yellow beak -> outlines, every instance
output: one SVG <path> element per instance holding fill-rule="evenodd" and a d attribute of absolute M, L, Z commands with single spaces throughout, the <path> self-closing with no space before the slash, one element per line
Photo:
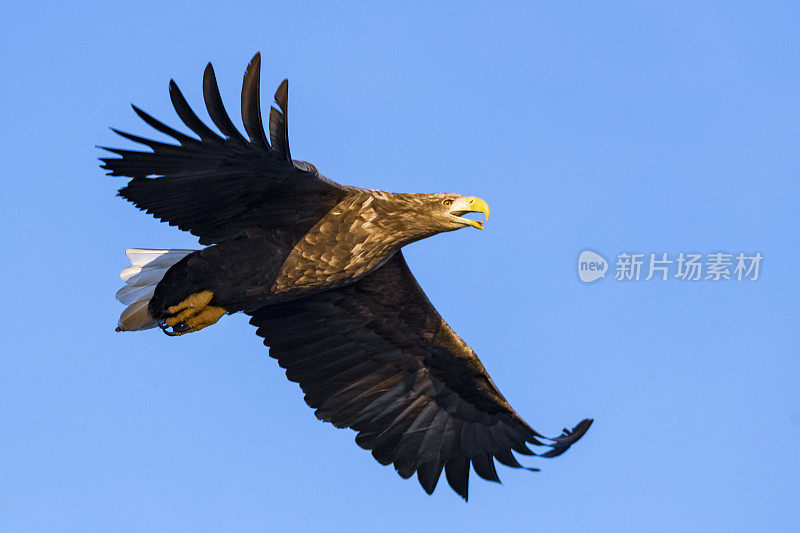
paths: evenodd
<path fill-rule="evenodd" d="M 481 221 L 469 219 L 460 216 L 468 212 L 477 212 L 485 214 L 487 220 L 488 220 L 490 211 L 487 203 L 482 199 L 475 197 L 463 197 L 455 200 L 450 209 L 450 213 L 461 218 L 461 221 L 466 224 L 481 230 L 483 229 L 483 224 Z"/>

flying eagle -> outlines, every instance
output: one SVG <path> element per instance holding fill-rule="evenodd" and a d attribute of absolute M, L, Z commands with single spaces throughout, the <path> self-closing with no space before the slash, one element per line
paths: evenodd
<path fill-rule="evenodd" d="M 244 73 L 241 107 L 246 138 L 237 130 L 223 106 L 213 68 L 209 63 L 203 77 L 203 97 L 217 134 L 195 115 L 173 80 L 168 91 L 179 118 L 197 137 L 178 132 L 133 105 L 134 112 L 150 126 L 178 142 L 164 143 L 114 129 L 121 136 L 150 149 L 143 151 L 102 147 L 116 156 L 100 159 L 110 175 L 132 178 L 118 194 L 154 217 L 194 234 L 206 248 L 198 250 L 126 250 L 132 264 L 120 274 L 126 285 L 116 295 L 127 306 L 119 321 L 117 331 L 134 331 L 157 327 L 174 336 L 197 331 L 232 313 L 244 311 L 290 380 L 298 382 L 317 417 L 338 427 L 349 427 L 357 431 L 356 442 L 384 465 L 392 464 L 403 479 L 416 474 L 425 491 L 432 494 L 443 470 L 453 490 L 467 500 L 470 463 L 479 477 L 499 483 L 494 460 L 511 467 L 522 467 L 513 454 L 557 457 L 583 436 L 593 421 L 588 418 L 555 438 L 546 438 L 533 429 L 510 407 L 471 348 L 447 325 L 424 294 L 403 258 L 401 247 L 418 240 L 465 227 L 484 228 L 480 221 L 463 217 L 467 213 L 490 213 L 486 201 L 453 193 L 400 194 L 341 185 L 321 175 L 311 163 L 291 159 L 287 129 L 288 79 L 280 84 L 269 112 L 269 136 L 263 129 L 259 96 L 260 54 L 256 54 Z M 536 454 L 526 444 L 545 448 Z"/>

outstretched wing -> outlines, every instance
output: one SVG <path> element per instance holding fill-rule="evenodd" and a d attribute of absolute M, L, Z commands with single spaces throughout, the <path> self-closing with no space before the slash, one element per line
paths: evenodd
<path fill-rule="evenodd" d="M 156 217 L 200 237 L 200 244 L 211 244 L 234 238 L 250 230 L 285 230 L 300 237 L 346 195 L 347 189 L 320 175 L 311 164 L 291 160 L 287 129 L 288 80 L 283 81 L 275 94 L 276 108 L 271 106 L 269 121 L 269 141 L 263 127 L 260 108 L 260 54 L 256 54 L 246 69 L 242 91 L 242 119 L 249 141 L 235 127 L 223 106 L 213 68 L 209 62 L 204 74 L 203 89 L 206 108 L 222 137 L 201 121 L 189 106 L 173 80 L 169 86 L 171 101 L 180 119 L 199 139 L 176 131 L 133 105 L 134 110 L 148 125 L 176 140 L 178 145 L 159 142 L 114 129 L 122 137 L 148 147 L 151 152 L 102 147 L 119 158 L 100 158 L 110 175 L 134 178 L 118 194 Z"/>
<path fill-rule="evenodd" d="M 453 490 L 467 499 L 470 462 L 479 476 L 491 481 L 499 481 L 493 459 L 511 467 L 521 467 L 511 452 L 552 458 L 564 452 L 588 430 L 592 420 L 584 420 L 555 439 L 545 438 L 527 425 L 505 400 L 474 353 L 443 320 L 422 291 L 399 252 L 383 266 L 352 285 L 316 294 L 297 301 L 264 307 L 255 312 L 250 321 L 292 381 L 298 382 L 319 419 L 358 431 L 356 442 L 384 465 L 392 463 L 401 476 L 408 479 L 415 471 L 425 491 L 432 494 L 443 469 Z M 536 455 L 525 443 L 550 448 Z"/>

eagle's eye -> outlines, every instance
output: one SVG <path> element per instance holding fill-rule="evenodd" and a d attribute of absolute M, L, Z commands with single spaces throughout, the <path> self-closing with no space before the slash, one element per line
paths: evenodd
<path fill-rule="evenodd" d="M 453 200 L 451 199 L 446 199 L 442 202 L 444 206 L 449 206 L 453 204 Z"/>

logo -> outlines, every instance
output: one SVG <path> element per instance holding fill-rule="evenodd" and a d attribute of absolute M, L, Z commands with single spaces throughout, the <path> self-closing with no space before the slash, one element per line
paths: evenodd
<path fill-rule="evenodd" d="M 590 283 L 604 277 L 608 267 L 608 262 L 601 255 L 589 250 L 581 251 L 578 261 L 578 274 L 581 281 L 585 283 Z"/>

